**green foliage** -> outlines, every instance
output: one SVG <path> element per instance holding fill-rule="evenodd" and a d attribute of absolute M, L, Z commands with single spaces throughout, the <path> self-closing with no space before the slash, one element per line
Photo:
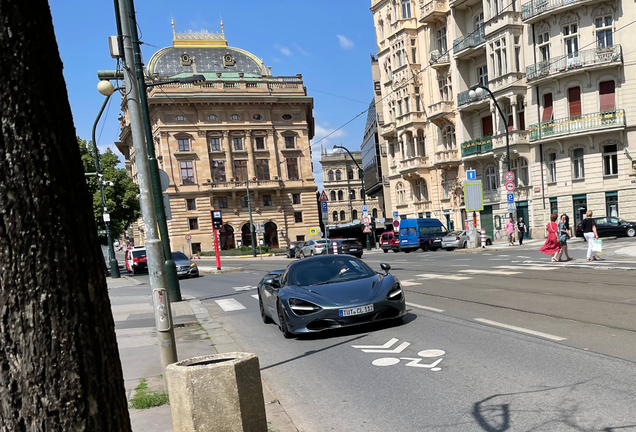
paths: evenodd
<path fill-rule="evenodd" d="M 100 157 L 100 166 L 104 181 L 113 183 L 113 186 L 104 185 L 104 191 L 106 203 L 110 216 L 110 229 L 114 240 L 120 237 L 126 228 L 140 217 L 139 191 L 138 187 L 128 175 L 126 169 L 117 167 L 120 161 L 115 153 L 108 149 Z M 87 177 L 88 188 L 93 198 L 93 206 L 96 223 L 98 230 L 105 230 L 105 224 L 103 220 L 103 209 L 97 176 Z M 86 141 L 78 137 L 78 143 L 85 173 L 95 173 L 95 160 L 92 143 Z M 106 244 L 106 236 L 99 234 L 101 244 Z"/>
<path fill-rule="evenodd" d="M 147 380 L 142 378 L 135 390 L 135 395 L 130 400 L 130 407 L 136 409 L 146 409 L 158 406 L 163 405 L 169 402 L 169 397 L 167 392 L 158 392 L 150 390 L 147 384 Z"/>

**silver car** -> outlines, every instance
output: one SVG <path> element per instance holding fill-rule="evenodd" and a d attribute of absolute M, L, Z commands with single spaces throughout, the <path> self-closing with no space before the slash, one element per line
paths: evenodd
<path fill-rule="evenodd" d="M 467 234 L 467 231 L 463 230 L 464 231 L 454 231 L 450 232 L 442 238 L 442 248 L 446 250 L 452 250 L 458 248 L 464 248 L 468 247 L 469 243 L 469 238 Z M 486 236 L 486 245 L 492 245 L 492 239 L 490 236 Z M 479 233 L 477 236 L 477 246 L 481 246 L 481 236 Z"/>
<path fill-rule="evenodd" d="M 317 255 L 326 254 L 327 250 L 327 240 L 323 239 L 319 239 L 317 240 L 310 240 L 305 243 L 301 248 L 299 254 L 300 258 L 302 259 L 306 257 Z"/>

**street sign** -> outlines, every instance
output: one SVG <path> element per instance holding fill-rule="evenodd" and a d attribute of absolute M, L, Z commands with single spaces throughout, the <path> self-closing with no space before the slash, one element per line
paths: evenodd
<path fill-rule="evenodd" d="M 367 215 L 365 215 L 364 217 L 363 215 L 362 222 L 366 225 L 370 224 L 371 220 L 369 216 Z"/>
<path fill-rule="evenodd" d="M 399 220 L 394 220 L 393 223 L 393 227 L 398 228 L 400 224 Z"/>
<path fill-rule="evenodd" d="M 514 212 L 516 210 L 515 205 L 514 203 L 508 203 L 507 206 L 508 212 Z"/>
<path fill-rule="evenodd" d="M 366 224 L 363 230 L 363 233 L 371 233 L 371 230 L 369 226 L 367 225 Z"/>
<path fill-rule="evenodd" d="M 190 235 L 185 235 L 185 239 L 188 241 L 190 241 L 192 238 L 192 236 Z"/>
<path fill-rule="evenodd" d="M 103 213 L 103 218 L 104 222 L 110 222 L 110 214 L 108 213 Z"/>
<path fill-rule="evenodd" d="M 211 217 L 214 231 L 215 230 L 219 230 L 223 229 L 222 212 L 221 210 L 211 210 Z"/>
<path fill-rule="evenodd" d="M 264 229 L 264 223 L 262 222 L 257 222 L 256 225 L 256 229 L 259 234 L 263 234 L 265 230 Z"/>
<path fill-rule="evenodd" d="M 327 197 L 326 192 L 323 190 L 320 196 L 319 201 L 323 202 L 327 202 L 329 201 Z"/>
<path fill-rule="evenodd" d="M 328 221 L 328 213 L 326 212 L 322 212 L 322 219 L 323 223 L 327 223 Z"/>
<path fill-rule="evenodd" d="M 476 180 L 476 170 L 467 170 L 466 172 L 467 180 Z"/>
<path fill-rule="evenodd" d="M 324 234 L 321 230 L 318 234 L 320 238 L 321 236 L 321 238 L 324 237 Z"/>
<path fill-rule="evenodd" d="M 514 194 L 512 193 L 508 193 L 507 196 L 507 203 L 514 203 Z"/>
<path fill-rule="evenodd" d="M 506 173 L 504 177 L 507 182 L 513 182 L 515 178 L 515 177 L 514 173 L 509 171 L 509 172 Z"/>
<path fill-rule="evenodd" d="M 323 213 L 327 213 L 328 211 L 328 202 L 326 201 L 321 201 L 321 210 Z"/>
<path fill-rule="evenodd" d="M 159 172 L 160 181 L 162 192 L 165 192 L 166 190 L 169 186 L 170 182 L 168 174 L 163 170 L 160 169 Z"/>
<path fill-rule="evenodd" d="M 483 211 L 483 193 L 482 184 L 481 180 L 472 180 L 474 181 L 464 183 L 464 191 L 465 203 L 466 211 L 472 212 L 477 211 Z"/>
<path fill-rule="evenodd" d="M 399 216 L 398 211 L 393 211 L 393 219 L 398 219 Z"/>
<path fill-rule="evenodd" d="M 362 211 L 363 213 L 367 213 L 368 212 L 368 208 L 367 205 L 363 205 L 362 207 Z"/>
<path fill-rule="evenodd" d="M 514 182 L 510 181 L 508 181 L 505 186 L 506 190 L 509 192 L 513 192 L 515 190 L 515 186 Z"/>
<path fill-rule="evenodd" d="M 318 232 L 317 228 L 310 228 L 310 235 L 316 235 Z"/>
<path fill-rule="evenodd" d="M 162 195 L 163 204 L 166 218 L 166 220 L 171 220 L 172 218 L 171 210 L 170 205 L 170 199 L 168 194 L 164 192 Z"/>

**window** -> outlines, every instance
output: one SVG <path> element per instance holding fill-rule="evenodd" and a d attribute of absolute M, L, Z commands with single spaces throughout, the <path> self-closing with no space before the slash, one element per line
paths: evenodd
<path fill-rule="evenodd" d="M 218 116 L 217 116 L 213 114 L 208 116 L 208 120 L 209 120 L 213 121 L 218 120 Z"/>
<path fill-rule="evenodd" d="M 296 148 L 295 147 L 295 137 L 293 136 L 285 136 L 284 138 L 285 144 L 285 148 L 290 149 Z"/>
<path fill-rule="evenodd" d="M 442 183 L 443 197 L 442 199 L 449 199 L 450 193 L 450 182 L 446 181 L 443 181 Z"/>
<path fill-rule="evenodd" d="M 356 191 L 352 189 L 351 191 L 350 189 L 350 200 L 355 200 L 356 198 Z"/>
<path fill-rule="evenodd" d="M 582 179 L 585 177 L 584 166 L 584 149 L 580 148 L 573 150 L 572 154 L 573 174 L 573 179 Z"/>
<path fill-rule="evenodd" d="M 378 212 L 377 208 L 373 208 L 372 211 L 372 216 L 375 220 L 378 216 Z"/>
<path fill-rule="evenodd" d="M 609 111 L 615 111 L 615 85 L 614 81 L 599 82 L 600 108 L 600 112 Z"/>
<path fill-rule="evenodd" d="M 178 144 L 178 147 L 179 151 L 183 151 L 185 152 L 190 151 L 189 139 L 179 139 L 177 140 Z"/>
<path fill-rule="evenodd" d="M 552 93 L 548 93 L 544 95 L 544 102 L 543 107 L 542 122 L 548 122 L 548 121 L 552 120 L 553 108 L 553 106 Z"/>
<path fill-rule="evenodd" d="M 181 175 L 182 179 L 182 184 L 184 185 L 195 184 L 194 172 L 193 167 L 193 162 L 189 161 L 180 162 Z"/>
<path fill-rule="evenodd" d="M 354 173 L 351 167 L 349 165 L 347 168 L 347 179 L 349 180 L 353 180 L 354 178 Z"/>
<path fill-rule="evenodd" d="M 302 223 L 303 221 L 303 219 L 302 212 L 294 212 L 294 219 L 295 223 Z"/>
<path fill-rule="evenodd" d="M 616 143 L 611 145 L 605 145 L 603 148 L 603 156 L 604 174 L 605 176 L 614 175 L 618 174 L 618 164 L 617 147 Z"/>
<path fill-rule="evenodd" d="M 249 203 L 248 200 L 248 196 L 246 195 L 242 196 L 240 198 L 241 207 L 243 208 L 247 208 Z"/>
<path fill-rule="evenodd" d="M 221 150 L 220 143 L 220 138 L 210 138 L 209 141 L 209 151 L 211 152 L 215 151 L 219 151 Z"/>
<path fill-rule="evenodd" d="M 194 199 L 186 199 L 186 207 L 188 211 L 191 211 L 196 210 L 196 200 Z"/>
<path fill-rule="evenodd" d="M 515 57 L 515 71 L 518 72 L 523 72 L 521 62 L 521 52 L 520 39 L 519 35 L 514 37 Z"/>
<path fill-rule="evenodd" d="M 416 95 L 416 111 L 419 112 L 421 111 L 421 99 L 420 95 Z"/>
<path fill-rule="evenodd" d="M 556 164 L 556 160 L 557 156 L 556 153 L 549 153 L 547 156 L 548 178 L 550 183 L 554 183 L 557 181 Z"/>
<path fill-rule="evenodd" d="M 477 68 L 479 84 L 483 86 L 487 86 L 488 84 L 488 70 L 486 65 L 484 65 Z"/>
<path fill-rule="evenodd" d="M 443 129 L 442 139 L 442 143 L 444 146 L 446 150 L 454 149 L 456 147 L 456 143 L 455 130 L 454 126 L 450 125 Z"/>
<path fill-rule="evenodd" d="M 335 222 L 339 221 L 338 220 L 338 213 L 337 211 L 333 211 L 332 216 L 332 220 Z"/>
<path fill-rule="evenodd" d="M 574 23 L 563 27 L 563 35 L 566 54 L 568 55 L 568 58 L 573 58 L 578 52 L 578 24 Z"/>
<path fill-rule="evenodd" d="M 288 175 L 288 179 L 292 180 L 297 179 L 299 179 L 298 164 L 297 158 L 287 158 L 286 161 Z"/>
<path fill-rule="evenodd" d="M 550 197 L 550 212 L 551 214 L 554 213 L 558 214 L 558 200 L 556 197 L 552 197 L 551 199 Z"/>
<path fill-rule="evenodd" d="M 301 204 L 301 194 L 297 193 L 293 193 L 295 194 L 292 194 L 292 204 L 296 205 L 297 204 Z"/>
<path fill-rule="evenodd" d="M 241 138 L 233 138 L 233 140 L 234 150 L 238 151 L 242 151 L 243 149 L 243 139 Z"/>
<path fill-rule="evenodd" d="M 198 224 L 198 219 L 196 218 L 190 218 L 188 219 L 189 229 L 192 230 L 197 230 L 199 229 Z"/>
<path fill-rule="evenodd" d="M 485 189 L 489 191 L 496 191 L 499 187 L 499 182 L 497 170 L 496 166 L 489 166 L 486 170 L 486 180 Z"/>
<path fill-rule="evenodd" d="M 338 181 L 342 180 L 342 174 L 340 170 L 337 170 L 336 173 L 336 181 Z"/>
<path fill-rule="evenodd" d="M 415 197 L 417 201 L 429 201 L 428 190 L 426 182 L 424 179 L 418 179 L 415 183 L 414 187 L 414 191 Z"/>
<path fill-rule="evenodd" d="M 410 0 L 402 0 L 402 18 L 405 19 L 411 18 L 411 7 Z"/>
<path fill-rule="evenodd" d="M 402 101 L 398 101 L 397 103 L 398 107 L 398 116 L 402 116 L 403 114 Z"/>
<path fill-rule="evenodd" d="M 297 235 L 296 237 L 296 241 L 305 241 L 305 235 Z"/>
<path fill-rule="evenodd" d="M 405 107 L 405 113 L 409 113 L 410 111 L 409 97 L 405 97 L 404 99 Z"/>
<path fill-rule="evenodd" d="M 475 22 L 475 30 L 477 30 L 484 26 L 484 15 L 482 11 L 475 16 L 474 24 Z"/>
<path fill-rule="evenodd" d="M 581 100 L 580 87 L 573 87 L 568 89 L 568 101 L 569 111 L 570 117 L 581 116 Z"/>
<path fill-rule="evenodd" d="M 175 120 L 179 122 L 187 120 L 185 119 L 187 118 L 183 115 L 177 115 L 175 118 Z"/>
<path fill-rule="evenodd" d="M 383 40 L 385 39 L 385 34 L 384 25 L 383 21 L 380 20 L 378 23 L 378 24 L 380 31 L 380 39 Z"/>
<path fill-rule="evenodd" d="M 398 20 L 398 5 L 396 0 L 394 0 L 393 3 L 393 14 L 394 20 Z"/>
<path fill-rule="evenodd" d="M 248 180 L 247 164 L 248 160 L 240 160 L 236 159 L 238 160 L 234 160 L 234 175 L 237 181 L 244 181 Z"/>
<path fill-rule="evenodd" d="M 230 116 L 231 120 L 237 121 L 240 120 L 240 116 L 238 114 L 234 114 Z"/>
<path fill-rule="evenodd" d="M 352 220 L 357 220 L 358 218 L 358 214 L 357 210 L 352 210 Z"/>
<path fill-rule="evenodd" d="M 288 114 L 284 114 L 282 117 L 283 120 L 292 120 L 292 115 Z"/>
<path fill-rule="evenodd" d="M 335 191 L 331 191 L 330 194 L 330 200 L 333 201 L 331 202 L 336 201 L 336 193 Z"/>
<path fill-rule="evenodd" d="M 444 55 L 446 53 L 447 49 L 447 36 L 446 27 L 443 27 L 439 29 L 438 28 L 436 37 L 437 41 L 437 51 L 438 49 L 440 55 Z"/>
<path fill-rule="evenodd" d="M 517 159 L 511 159 L 511 166 L 510 170 L 515 176 L 514 182 L 516 186 L 528 186 L 529 180 L 528 162 L 526 158 L 521 158 Z"/>
<path fill-rule="evenodd" d="M 415 43 L 416 45 L 416 43 L 415 39 L 412 39 L 411 42 L 411 49 L 412 63 L 418 63 L 417 60 L 417 53 Z"/>
<path fill-rule="evenodd" d="M 612 218 L 616 218 L 619 216 L 618 207 L 618 192 L 606 192 L 606 215 Z M 610 219 L 610 223 L 619 225 L 620 221 L 616 219 Z"/>
<path fill-rule="evenodd" d="M 405 193 L 404 186 L 402 182 L 400 182 L 396 185 L 397 203 L 398 206 L 406 204 L 405 203 Z"/>
<path fill-rule="evenodd" d="M 261 114 L 255 114 L 254 116 L 253 114 L 253 119 L 256 120 L 262 120 L 263 118 Z"/>
<path fill-rule="evenodd" d="M 600 17 L 595 19 L 595 28 L 597 44 L 597 48 L 602 48 L 609 47 L 613 46 L 612 25 L 612 16 L 606 16 L 604 17 Z"/>
<path fill-rule="evenodd" d="M 541 58 L 542 61 L 546 61 L 550 60 L 549 36 L 548 31 L 539 35 L 537 40 Z"/>
<path fill-rule="evenodd" d="M 340 213 L 340 221 L 345 221 L 346 219 L 346 214 L 344 210 L 341 210 Z"/>
<path fill-rule="evenodd" d="M 257 159 L 256 161 L 257 179 L 260 180 L 270 180 L 269 166 L 268 163 L 269 163 L 268 159 Z"/>
<path fill-rule="evenodd" d="M 226 180 L 225 161 L 217 160 L 219 161 L 212 161 L 211 165 L 212 171 L 212 180 L 215 182 L 225 182 Z"/>
<path fill-rule="evenodd" d="M 220 209 L 227 208 L 228 208 L 228 204 L 227 197 L 219 197 L 218 200 L 218 205 Z"/>
<path fill-rule="evenodd" d="M 339 191 L 338 192 L 338 201 L 343 201 L 344 197 L 343 191 L 341 190 Z"/>
<path fill-rule="evenodd" d="M 265 148 L 265 141 L 264 137 L 255 137 L 255 142 L 257 151 L 258 150 L 264 150 Z"/>
<path fill-rule="evenodd" d="M 334 181 L 334 174 L 333 170 L 329 170 L 328 173 L 328 181 Z"/>
<path fill-rule="evenodd" d="M 450 81 L 450 76 L 443 79 L 439 79 L 438 81 L 438 85 L 440 94 L 440 100 L 443 101 L 448 101 L 452 100 L 452 88 L 449 83 Z"/>
<path fill-rule="evenodd" d="M 264 194 L 263 196 L 262 194 L 263 202 L 263 206 L 267 207 L 272 206 L 272 196 L 268 194 Z"/>
<path fill-rule="evenodd" d="M 193 256 L 194 255 L 196 255 L 201 252 L 201 243 L 191 243 L 191 248 Z"/>
<path fill-rule="evenodd" d="M 504 37 L 500 39 L 490 44 L 491 50 L 492 51 L 491 58 L 492 67 L 497 78 L 507 73 L 506 41 Z"/>

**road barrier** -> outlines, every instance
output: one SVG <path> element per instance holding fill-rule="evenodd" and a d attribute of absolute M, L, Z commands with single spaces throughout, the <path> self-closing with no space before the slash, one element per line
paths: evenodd
<path fill-rule="evenodd" d="M 485 249 L 486 243 L 486 231 L 483 227 L 481 230 L 481 243 L 482 249 Z"/>

